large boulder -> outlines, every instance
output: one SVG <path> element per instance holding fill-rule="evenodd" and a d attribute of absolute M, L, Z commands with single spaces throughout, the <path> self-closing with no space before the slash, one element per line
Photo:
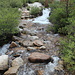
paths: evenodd
<path fill-rule="evenodd" d="M 15 67 L 11 67 L 3 74 L 6 75 L 17 75 L 19 67 L 20 66 L 13 66 Z"/>
<path fill-rule="evenodd" d="M 0 70 L 4 70 L 8 69 L 8 55 L 4 55 L 0 56 Z"/>
<path fill-rule="evenodd" d="M 47 62 L 48 63 L 51 59 L 51 57 L 50 56 L 43 53 L 35 52 L 33 52 L 28 58 L 30 62 L 35 63 L 42 63 Z"/>
<path fill-rule="evenodd" d="M 22 58 L 18 57 L 16 58 L 12 61 L 12 65 L 13 67 L 18 66 L 22 66 L 24 62 L 23 62 Z"/>

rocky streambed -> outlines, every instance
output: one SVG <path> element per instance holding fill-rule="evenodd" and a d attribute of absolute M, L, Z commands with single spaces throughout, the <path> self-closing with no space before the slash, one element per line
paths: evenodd
<path fill-rule="evenodd" d="M 64 75 L 63 65 L 63 61 L 60 61 L 62 60 L 58 57 L 59 49 L 59 44 L 60 46 L 59 42 L 60 36 L 59 34 L 47 33 L 46 30 L 48 25 L 53 25 L 48 21 L 47 17 L 48 18 L 50 11 L 50 9 L 43 9 L 43 15 L 35 18 L 29 19 L 29 12 L 26 8 L 22 8 L 24 9 L 21 9 L 22 14 L 19 26 L 20 32 L 21 33 L 20 36 L 13 36 L 13 41 L 9 44 L 4 45 L 1 49 L 0 47 L 0 75 Z"/>

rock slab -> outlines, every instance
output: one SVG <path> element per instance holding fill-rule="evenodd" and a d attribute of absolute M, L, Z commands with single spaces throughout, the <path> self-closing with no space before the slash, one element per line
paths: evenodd
<path fill-rule="evenodd" d="M 41 63 L 48 62 L 52 59 L 51 58 L 50 56 L 43 53 L 35 52 L 34 52 L 29 56 L 28 60 L 33 63 Z"/>

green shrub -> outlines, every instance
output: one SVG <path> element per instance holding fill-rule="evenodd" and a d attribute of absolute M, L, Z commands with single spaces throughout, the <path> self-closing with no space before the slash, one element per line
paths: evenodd
<path fill-rule="evenodd" d="M 0 9 L 5 8 L 9 8 L 10 6 L 10 1 L 8 0 L 0 0 Z"/>
<path fill-rule="evenodd" d="M 51 16 L 48 18 L 50 22 L 51 21 L 54 25 L 53 28 L 54 26 L 54 32 L 57 33 L 58 32 L 64 34 L 65 32 L 63 29 L 63 27 L 66 27 L 64 26 L 69 25 L 69 22 L 67 17 L 66 16 L 65 9 L 63 8 L 57 8 L 53 10 Z M 63 32 L 62 33 L 62 31 L 63 31 Z M 66 32 L 66 33 L 67 33 L 68 32 Z"/>
<path fill-rule="evenodd" d="M 27 1 L 27 0 L 22 0 L 23 6 L 24 8 L 27 4 L 26 5 Z"/>
<path fill-rule="evenodd" d="M 22 0 L 12 0 L 10 1 L 10 5 L 13 9 L 14 8 L 16 7 L 21 8 L 23 4 Z"/>
<path fill-rule="evenodd" d="M 0 38 L 1 36 L 0 40 L 5 39 L 4 41 L 5 41 L 7 37 L 13 34 L 18 33 L 18 28 L 17 28 L 19 21 L 19 12 L 17 10 L 19 9 L 14 9 L 12 8 L 6 9 L 7 8 L 3 9 L 0 11 Z"/>
<path fill-rule="evenodd" d="M 38 16 L 41 12 L 42 10 L 40 8 L 36 7 L 31 7 L 30 14 L 36 16 Z"/>
<path fill-rule="evenodd" d="M 67 38 L 62 40 L 61 43 L 61 54 L 62 54 L 61 58 L 64 60 L 64 64 L 65 68 L 69 70 L 70 72 L 71 70 L 71 74 L 74 70 L 75 72 L 75 36 L 70 35 L 69 34 Z"/>

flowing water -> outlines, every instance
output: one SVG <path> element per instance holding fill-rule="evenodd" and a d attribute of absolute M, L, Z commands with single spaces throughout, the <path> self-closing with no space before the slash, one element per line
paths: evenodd
<path fill-rule="evenodd" d="M 4 46 L 0 48 L 0 55 L 5 55 L 5 53 L 6 53 L 8 49 L 10 44 L 4 44 L 6 45 L 2 45 Z"/>
<path fill-rule="evenodd" d="M 44 64 L 44 63 L 38 63 L 38 64 L 34 64 L 34 63 L 31 64 L 30 62 L 28 62 L 25 64 L 23 65 L 23 67 L 22 67 L 23 70 L 20 70 L 19 73 L 18 73 L 19 75 L 39 75 L 37 73 L 38 70 L 44 70 L 44 75 L 55 75 L 50 73 L 54 73 L 55 70 L 55 68 L 58 65 L 58 62 L 60 60 L 59 57 L 56 56 L 52 56 L 52 59 L 54 60 L 53 63 L 52 62 L 50 62 L 48 64 Z M 48 18 L 51 10 L 50 8 L 45 8 L 45 9 L 43 9 L 43 11 L 42 11 L 42 16 L 39 16 L 39 17 L 34 18 L 34 20 L 33 19 L 30 19 L 26 21 L 32 21 L 33 23 L 38 24 L 36 27 L 39 28 L 40 26 L 39 25 L 48 25 L 49 24 L 50 25 L 51 23 L 49 22 Z M 54 37 L 60 36 L 58 34 L 53 34 Z M 27 54 L 27 55 L 25 55 L 25 58 L 27 55 L 30 55 L 30 53 L 26 52 L 24 54 Z M 38 31 L 36 29 L 34 31 L 36 31 L 38 33 Z M 48 36 L 48 34 L 46 34 Z M 49 43 L 50 41 L 48 41 Z M 39 34 L 40 34 L 40 33 Z M 49 34 L 50 35 L 50 34 Z"/>
<path fill-rule="evenodd" d="M 49 16 L 50 10 L 52 9 L 48 8 L 44 8 L 46 9 L 43 9 L 42 14 L 44 15 L 34 18 L 34 22 L 33 20 L 34 23 L 45 24 L 50 24 L 49 20 L 47 19 Z"/>

